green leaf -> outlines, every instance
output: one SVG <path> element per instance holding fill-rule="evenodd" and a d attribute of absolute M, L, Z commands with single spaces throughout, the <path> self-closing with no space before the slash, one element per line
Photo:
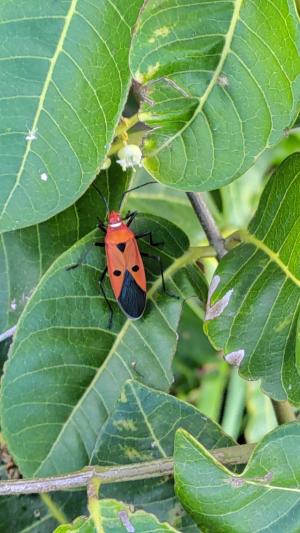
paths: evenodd
<path fill-rule="evenodd" d="M 295 403 L 300 403 L 300 381 L 295 362 L 295 340 L 300 301 L 300 201 L 300 153 L 287 158 L 270 179 L 264 191 L 257 211 L 247 231 L 241 232 L 242 238 L 245 242 L 234 249 L 223 258 L 212 281 L 208 303 L 205 326 L 210 339 L 217 349 L 223 349 L 229 362 L 240 364 L 240 374 L 247 379 L 261 379 L 263 389 L 272 397 L 279 400 L 288 398 Z"/>
<path fill-rule="evenodd" d="M 190 435 L 181 429 L 177 433 L 175 443 L 175 481 L 177 494 L 186 509 L 201 527 L 208 531 L 219 533 L 253 533 L 260 531 L 298 533 L 300 516 L 300 471 L 297 450 L 300 445 L 300 423 L 296 422 L 279 427 L 269 434 L 257 445 L 247 466 L 241 475 L 234 475 L 222 465 L 200 444 Z"/>
<path fill-rule="evenodd" d="M 117 501 L 110 499 L 103 499 L 99 503 L 102 519 L 103 533 L 124 533 L 125 531 L 139 533 L 158 533 L 171 532 L 176 533 L 176 530 L 168 524 L 159 522 L 154 516 L 143 511 L 133 512 L 131 507 Z M 97 533 L 92 520 L 84 517 L 78 517 L 72 524 L 59 526 L 53 533 Z"/>
<path fill-rule="evenodd" d="M 190 432 L 209 449 L 234 445 L 235 441 L 222 432 L 221 428 L 215 423 L 202 414 L 194 407 L 167 394 L 153 390 L 135 381 L 128 381 L 124 388 L 114 410 L 99 435 L 91 462 L 100 465 L 116 465 L 148 461 L 173 456 L 175 431 L 180 427 Z M 129 503 L 133 501 L 136 506 L 154 514 L 161 520 L 165 520 L 175 527 L 187 533 L 198 531 L 195 525 L 185 513 L 174 494 L 173 480 L 166 478 L 151 479 L 134 482 L 102 486 L 101 493 L 106 497 L 112 497 L 125 500 Z"/>
<path fill-rule="evenodd" d="M 188 240 L 180 230 L 165 220 L 147 216 L 136 221 L 135 231 L 143 233 L 150 229 L 157 240 L 165 242 L 164 250 L 159 252 L 166 270 L 167 287 L 178 293 L 180 300 L 162 294 L 160 270 L 158 265 L 150 259 L 146 266 L 150 288 L 148 294 L 148 304 L 143 318 L 136 321 L 127 320 L 115 302 L 111 289 L 106 285 L 106 291 L 114 310 L 113 330 L 107 329 L 109 315 L 106 304 L 99 290 L 98 281 L 106 263 L 103 249 L 92 247 L 82 266 L 75 270 L 65 271 L 67 267 L 77 262 L 80 257 L 96 239 L 96 233 L 90 234 L 76 244 L 53 264 L 42 279 L 20 318 L 2 383 L 1 411 L 3 432 L 10 451 L 24 474 L 28 476 L 39 476 L 76 470 L 88 463 L 99 431 L 113 408 L 125 381 L 135 376 L 158 389 L 168 390 L 172 380 L 171 364 L 177 342 L 177 330 L 183 299 L 198 292 L 197 284 L 204 285 L 199 269 L 195 267 L 196 284 L 190 276 L 194 267 L 188 266 L 195 257 L 195 249 L 188 250 Z M 142 240 L 141 249 L 154 252 L 152 247 Z"/>
<path fill-rule="evenodd" d="M 13 496 L 1 497 L 0 504 L 0 510 L 1 530 L 6 533 L 20 533 L 23 531 L 30 533 L 51 533 L 58 523 L 43 504 L 42 500 L 37 496 L 22 496 Z"/>
<path fill-rule="evenodd" d="M 51 496 L 47 495 L 25 495 L 1 497 L 0 502 L 0 516 L 1 532 L 6 533 L 52 533 L 57 524 L 74 518 L 80 512 L 86 512 L 86 494 L 83 492 L 69 493 L 52 493 Z M 0 470 L 1 479 L 7 479 L 5 467 L 1 465 Z"/>
<path fill-rule="evenodd" d="M 15 325 L 24 307 L 41 277 L 57 257 L 67 250 L 77 241 L 96 227 L 98 218 L 105 220 L 106 212 L 105 205 L 94 188 L 90 187 L 84 195 L 71 207 L 43 223 L 23 229 L 5 233 L 0 236 L 0 270 L 1 274 L 0 299 L 0 332 L 7 330 L 11 326 Z M 113 162 L 109 170 L 101 172 L 95 183 L 109 201 L 110 209 L 117 209 L 119 204 L 122 192 L 128 185 L 130 176 L 128 172 L 123 172 L 118 164 Z"/>
<path fill-rule="evenodd" d="M 0 202 L 0 231 L 6 231 L 34 224 L 49 218 L 67 207 L 80 197 L 97 173 L 111 142 L 127 96 L 130 80 L 128 57 L 132 31 L 144 0 L 134 0 L 129 7 L 122 0 L 91 2 L 80 0 L 49 1 L 29 0 L 21 4 L 16 0 L 9 2 L 2 2 L 0 8 L 1 30 L 0 56 L 1 60 L 0 77 L 0 111 L 1 119 L 0 142 L 1 185 Z"/>
<path fill-rule="evenodd" d="M 186 2 L 149 0 L 139 20 L 137 32 L 133 40 L 130 59 L 133 76 L 142 85 L 141 94 L 147 94 L 140 118 L 154 129 L 145 142 L 145 168 L 160 181 L 183 190 L 211 190 L 229 183 L 244 173 L 264 150 L 281 139 L 285 129 L 291 125 L 297 114 L 300 95 L 299 21 L 293 0 L 262 1 L 256 2 L 239 0 L 231 1 L 217 0 Z"/>

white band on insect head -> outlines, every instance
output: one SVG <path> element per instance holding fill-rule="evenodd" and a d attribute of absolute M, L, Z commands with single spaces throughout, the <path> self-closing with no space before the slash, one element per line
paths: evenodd
<path fill-rule="evenodd" d="M 121 222 L 117 222 L 119 223 L 109 224 L 110 227 L 115 228 L 120 227 L 122 223 Z"/>

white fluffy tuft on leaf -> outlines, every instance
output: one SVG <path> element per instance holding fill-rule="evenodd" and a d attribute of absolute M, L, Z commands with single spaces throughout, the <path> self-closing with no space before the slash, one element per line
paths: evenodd
<path fill-rule="evenodd" d="M 28 132 L 25 138 L 28 141 L 32 141 L 37 140 L 38 136 L 37 135 L 38 129 L 36 128 L 37 129 L 29 130 L 28 131 Z"/>
<path fill-rule="evenodd" d="M 142 165 L 141 160 L 142 162 L 142 153 L 140 148 L 136 145 L 130 144 L 132 145 L 127 145 L 122 148 L 118 151 L 118 158 L 117 163 L 121 166 L 123 171 L 125 171 L 129 168 L 131 168 L 135 171 L 134 167 L 137 166 L 141 167 Z"/>

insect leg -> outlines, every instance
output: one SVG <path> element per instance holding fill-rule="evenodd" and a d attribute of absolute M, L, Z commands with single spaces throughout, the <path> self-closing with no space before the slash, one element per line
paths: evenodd
<path fill-rule="evenodd" d="M 78 267 L 83 263 L 86 258 L 88 254 L 91 250 L 95 243 L 91 243 L 87 248 L 81 255 L 77 263 L 73 264 L 66 268 L 66 272 L 67 271 L 74 269 Z"/>
<path fill-rule="evenodd" d="M 162 261 L 160 256 L 157 256 L 153 255 L 143 252 L 141 252 L 142 257 L 146 257 L 157 261 L 159 265 L 160 269 L 161 276 L 162 282 L 162 286 L 164 293 L 165 293 L 169 296 L 174 298 L 179 299 L 179 297 L 173 293 L 168 291 L 166 288 L 164 276 L 163 266 Z"/>
<path fill-rule="evenodd" d="M 131 225 L 138 213 L 139 212 L 135 211 L 133 212 L 129 212 L 124 219 L 124 220 L 128 220 L 127 225 L 129 227 Z"/>
<path fill-rule="evenodd" d="M 101 275 L 99 279 L 99 283 L 100 289 L 107 305 L 109 309 L 109 314 L 108 329 L 111 329 L 112 327 L 113 315 L 113 310 L 111 305 L 106 295 L 103 285 L 104 279 L 107 272 L 107 267 L 105 267 L 105 268 Z"/>
<path fill-rule="evenodd" d="M 98 220 L 98 228 L 101 229 L 105 234 L 107 230 L 107 229 L 106 225 L 99 219 Z"/>
<path fill-rule="evenodd" d="M 163 241 L 154 243 L 156 242 L 153 241 L 152 233 L 151 231 L 135 235 L 136 240 L 137 239 L 147 237 L 149 237 L 149 241 L 151 246 L 155 247 L 158 246 L 163 246 L 164 244 L 164 242 Z"/>
<path fill-rule="evenodd" d="M 91 243 L 87 249 L 83 252 L 78 261 L 78 262 L 66 268 L 67 271 L 74 269 L 80 266 L 84 261 L 94 245 L 104 247 L 105 245 L 105 243 L 100 243 L 95 242 L 97 243 Z"/>

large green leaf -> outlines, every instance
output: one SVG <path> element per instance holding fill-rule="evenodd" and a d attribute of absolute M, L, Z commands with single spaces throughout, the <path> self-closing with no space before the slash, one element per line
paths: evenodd
<path fill-rule="evenodd" d="M 298 533 L 300 520 L 300 475 L 299 458 L 296 452 L 300 445 L 300 422 L 295 422 L 278 428 L 269 434 L 257 445 L 247 466 L 241 475 L 234 475 L 222 465 L 199 443 L 190 435 L 181 429 L 177 432 L 175 444 L 175 481 L 177 494 L 187 510 L 194 518 L 200 526 L 215 533 L 253 533 L 265 531 L 269 533 Z"/>
<path fill-rule="evenodd" d="M 204 445 L 210 449 L 234 445 L 234 440 L 224 434 L 219 426 L 203 415 L 194 407 L 165 393 L 159 392 L 133 381 L 129 381 L 125 386 L 120 398 L 107 422 L 100 432 L 92 459 L 93 463 L 103 465 L 115 465 L 140 462 L 169 457 L 173 455 L 175 431 L 180 427 L 185 429 L 191 433 Z M 136 507 L 155 514 L 160 520 L 169 522 L 173 526 L 186 533 L 194 533 L 198 530 L 191 520 L 184 512 L 174 494 L 173 481 L 168 477 L 104 486 L 101 490 L 105 497 L 121 498 L 129 503 L 134 502 Z"/>
<path fill-rule="evenodd" d="M 296 368 L 295 353 L 296 331 L 300 300 L 300 154 L 296 154 L 287 159 L 270 179 L 264 191 L 257 211 L 247 231 L 241 231 L 242 238 L 245 242 L 234 249 L 223 258 L 212 281 L 208 303 L 205 326 L 211 340 L 217 349 L 224 349 L 226 360 L 240 365 L 240 372 L 243 377 L 250 379 L 261 379 L 263 388 L 273 398 L 281 400 L 288 398 L 295 403 L 300 403 L 300 377 Z"/>
<path fill-rule="evenodd" d="M 103 533 L 123 533 L 126 531 L 129 533 L 176 533 L 176 530 L 166 523 L 160 523 L 153 515 L 140 511 L 134 512 L 130 506 L 127 506 L 120 502 L 110 499 L 99 501 L 99 511 L 101 515 L 102 523 Z M 60 526 L 56 529 L 54 533 L 96 533 L 96 528 L 91 518 L 80 517 L 72 523 Z"/>
<path fill-rule="evenodd" d="M 54 263 L 42 279 L 21 317 L 2 381 L 1 411 L 3 432 L 10 451 L 24 474 L 39 476 L 78 469 L 88 463 L 99 431 L 106 420 L 120 394 L 121 388 L 127 379 L 136 377 L 142 381 L 159 389 L 167 390 L 172 382 L 171 364 L 177 342 L 177 328 L 182 306 L 182 299 L 197 292 L 196 284 L 204 285 L 198 268 L 188 266 L 196 253 L 193 249 L 188 251 L 188 240 L 180 230 L 165 220 L 148 216 L 137 220 L 135 229 L 139 232 L 152 231 L 158 241 L 165 241 L 164 251 L 159 252 L 166 268 L 167 285 L 181 296 L 179 300 L 162 294 L 159 267 L 151 260 L 146 264 L 150 286 L 146 311 L 143 318 L 137 321 L 127 320 L 119 309 L 107 284 L 107 292 L 115 313 L 112 330 L 107 330 L 108 318 L 107 306 L 99 290 L 97 282 L 105 264 L 104 250 L 93 247 L 80 268 L 66 272 L 66 267 L 74 263 L 96 238 L 96 233 L 90 234 L 80 241 Z M 154 250 L 145 242 L 141 242 L 143 250 Z M 189 279 L 195 278 L 195 288 L 191 288 Z"/>
<path fill-rule="evenodd" d="M 0 236 L 0 274 L 1 278 L 0 291 L 0 332 L 4 331 L 16 324 L 20 314 L 41 277 L 57 257 L 90 231 L 96 227 L 98 218 L 104 221 L 106 213 L 105 206 L 92 186 L 73 206 L 43 223 L 23 229 L 5 233 Z M 119 165 L 114 162 L 108 171 L 102 171 L 95 183 L 109 202 L 110 209 L 117 209 L 123 190 L 127 187 L 129 180 L 129 173 L 122 171 Z"/>
<path fill-rule="evenodd" d="M 132 30 L 144 0 L 133 0 L 129 6 L 121 0 L 109 1 L 64 0 L 58 2 L 54 0 L 32 0 L 22 1 L 14 0 L 10 2 L 0 2 L 1 39 L 0 44 L 0 113 L 1 119 L 0 142 L 1 186 L 0 199 L 0 232 L 31 225 L 51 217 L 73 203 L 85 190 L 96 174 L 110 144 L 127 96 L 130 79 L 128 56 Z M 28 127 L 33 134 L 28 134 Z"/>
<path fill-rule="evenodd" d="M 146 102 L 142 110 L 141 119 L 155 129 L 148 137 L 145 143 L 145 166 L 150 173 L 162 182 L 184 190 L 210 190 L 226 184 L 243 174 L 255 161 L 259 154 L 269 146 L 277 142 L 297 115 L 300 95 L 300 64 L 299 51 L 300 35 L 299 20 L 295 8 L 294 0 L 234 0 L 197 0 L 193 2 L 173 0 L 149 0 L 139 20 L 137 32 L 133 40 L 130 59 L 133 76 L 142 84 L 141 93 L 146 95 Z"/>

